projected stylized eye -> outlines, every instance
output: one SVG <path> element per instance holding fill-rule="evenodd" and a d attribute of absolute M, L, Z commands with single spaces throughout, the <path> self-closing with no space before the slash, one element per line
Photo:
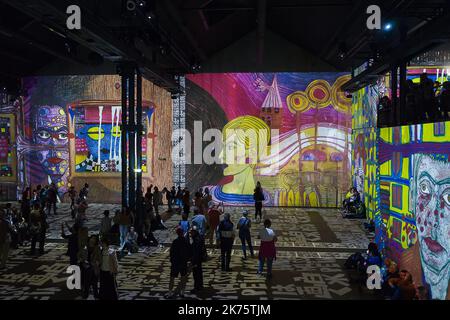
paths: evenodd
<path fill-rule="evenodd" d="M 431 189 L 428 182 L 426 181 L 422 181 L 419 185 L 420 192 L 425 195 L 429 195 L 431 193 Z"/>
<path fill-rule="evenodd" d="M 39 138 L 44 139 L 48 139 L 50 138 L 50 134 L 46 131 L 44 130 L 42 130 L 38 132 L 38 134 Z"/>
<path fill-rule="evenodd" d="M 444 201 L 447 206 L 450 206 L 450 189 L 446 189 L 448 190 L 445 190 L 442 196 L 442 197 Z"/>
<path fill-rule="evenodd" d="M 58 135 L 58 139 L 63 140 L 67 140 L 68 136 L 66 132 L 60 132 Z"/>
<path fill-rule="evenodd" d="M 121 133 L 121 131 L 120 126 L 115 126 L 113 127 L 112 127 L 111 131 L 111 135 L 114 137 L 120 137 Z M 143 134 L 145 135 L 145 131 Z"/>
<path fill-rule="evenodd" d="M 97 141 L 103 139 L 105 135 L 104 130 L 102 127 L 99 131 L 99 128 L 97 127 L 92 127 L 88 129 L 88 137 L 92 139 L 93 140 Z"/>

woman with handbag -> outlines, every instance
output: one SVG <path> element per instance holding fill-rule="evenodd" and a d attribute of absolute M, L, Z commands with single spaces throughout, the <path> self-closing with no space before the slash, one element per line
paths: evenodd
<path fill-rule="evenodd" d="M 271 223 L 270 219 L 264 219 L 264 227 L 260 230 L 259 235 L 260 241 L 261 239 L 259 254 L 259 259 L 258 274 L 262 275 L 263 270 L 265 262 L 267 261 L 267 278 L 272 278 L 272 268 L 273 260 L 276 259 L 276 251 L 275 242 L 278 240 L 273 229 L 271 229 Z"/>

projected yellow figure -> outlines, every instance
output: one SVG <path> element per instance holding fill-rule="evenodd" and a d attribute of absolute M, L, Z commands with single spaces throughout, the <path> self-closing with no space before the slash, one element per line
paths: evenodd
<path fill-rule="evenodd" d="M 233 176 L 232 182 L 227 183 L 223 186 L 222 191 L 227 194 L 232 194 L 249 195 L 253 193 L 255 187 L 254 170 L 257 164 L 259 155 L 264 152 L 270 139 L 270 130 L 266 123 L 259 118 L 252 116 L 242 116 L 232 120 L 225 125 L 223 129 L 223 133 L 224 147 L 220 155 L 223 163 L 227 165 L 224 171 L 224 176 Z"/>

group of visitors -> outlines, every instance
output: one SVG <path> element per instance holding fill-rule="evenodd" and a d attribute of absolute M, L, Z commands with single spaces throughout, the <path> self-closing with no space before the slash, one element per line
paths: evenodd
<path fill-rule="evenodd" d="M 228 272 L 232 271 L 231 264 L 231 254 L 235 238 L 236 232 L 234 224 L 229 213 L 223 213 L 219 205 L 210 201 L 206 218 L 201 210 L 194 210 L 194 214 L 190 222 L 186 213 L 182 213 L 182 218 L 177 227 L 176 231 L 177 237 L 172 243 L 170 251 L 171 271 L 170 276 L 169 291 L 166 295 L 166 298 L 172 298 L 177 294 L 183 298 L 188 275 L 192 271 L 194 282 L 194 287 L 191 293 L 197 293 L 203 289 L 203 274 L 202 263 L 208 260 L 205 242 L 205 236 L 209 237 L 210 245 L 213 245 L 213 235 L 216 235 L 216 244 L 220 249 L 221 253 L 220 258 L 222 272 Z M 276 256 L 275 242 L 278 240 L 271 226 L 271 221 L 266 219 L 263 226 L 259 231 L 258 237 L 261 241 L 259 253 L 259 259 L 258 274 L 262 276 L 265 263 L 267 263 L 267 278 L 272 278 L 272 264 Z M 247 261 L 247 244 L 252 258 L 254 257 L 254 251 L 251 238 L 251 229 L 252 225 L 251 220 L 248 216 L 249 212 L 245 210 L 239 219 L 236 228 L 241 242 L 243 255 L 242 259 Z M 195 207 L 199 208 L 201 203 L 199 191 L 196 194 L 197 201 L 194 200 Z M 174 292 L 174 286 L 175 280 L 179 275 L 181 279 L 178 288 Z"/>
<path fill-rule="evenodd" d="M 396 262 L 388 258 L 383 261 L 382 256 L 378 249 L 378 246 L 371 241 L 365 254 L 358 252 L 350 256 L 345 263 L 346 268 L 356 270 L 358 275 L 360 284 L 363 286 L 367 286 L 368 268 L 371 266 L 377 266 L 381 273 L 381 287 L 378 292 L 384 299 L 393 300 L 428 300 L 428 294 L 427 289 L 423 286 L 419 286 L 415 285 L 414 280 L 410 272 L 404 269 L 400 269 Z"/>
<path fill-rule="evenodd" d="M 9 254 L 10 248 L 16 249 L 22 246 L 30 245 L 30 255 L 36 254 L 36 246 L 39 242 L 39 254 L 43 254 L 45 245 L 47 231 L 49 227 L 47 220 L 51 213 L 55 216 L 57 215 L 57 203 L 59 200 L 59 193 L 55 182 L 45 186 L 37 185 L 35 189 L 27 187 L 23 190 L 20 202 L 20 211 L 13 207 L 11 203 L 7 203 L 3 208 L 0 208 L 0 229 L 1 251 L 1 260 L 0 267 L 4 268 Z M 71 207 L 77 208 L 77 213 L 72 216 L 81 229 L 86 219 L 85 213 L 87 206 L 87 196 L 89 186 L 86 184 L 80 191 L 78 200 L 72 202 Z M 75 200 L 76 194 L 74 187 L 70 187 L 68 192 Z"/>
<path fill-rule="evenodd" d="M 450 81 L 446 81 L 442 83 L 438 81 L 434 81 L 428 77 L 427 73 L 422 73 L 420 76 L 420 82 L 416 83 L 410 79 L 406 80 L 405 92 L 400 94 L 405 95 L 405 108 L 403 118 L 412 123 L 419 123 L 425 121 L 444 121 L 450 118 Z M 389 125 L 388 120 L 389 116 L 392 112 L 392 103 L 390 98 L 385 96 L 380 99 L 379 108 L 379 114 L 380 122 L 384 125 Z"/>
<path fill-rule="evenodd" d="M 142 229 L 135 231 L 136 221 L 140 217 L 134 211 L 127 207 L 115 211 L 114 217 L 110 217 L 110 210 L 105 210 L 99 226 L 99 233 L 90 235 L 87 226 L 87 198 L 90 186 L 86 184 L 78 193 L 72 185 L 65 194 L 70 198 L 72 222 L 67 221 L 61 224 L 61 237 L 67 240 L 67 253 L 70 265 L 77 265 L 81 268 L 82 292 L 83 298 L 87 298 L 92 291 L 95 299 L 118 299 L 116 277 L 118 271 L 118 260 L 117 253 L 136 253 L 141 245 L 159 245 L 152 231 L 166 228 L 160 213 L 164 194 L 168 207 L 168 212 L 181 212 L 181 220 L 176 229 L 177 236 L 170 248 L 171 274 L 168 297 L 174 296 L 174 281 L 177 276 L 181 275 L 179 294 L 183 296 L 188 274 L 192 272 L 194 280 L 193 294 L 203 290 L 203 272 L 202 265 L 208 258 L 205 242 L 208 238 L 209 245 L 218 247 L 221 251 L 220 259 L 222 272 L 231 272 L 231 256 L 236 232 L 240 240 L 243 254 L 242 260 L 247 260 L 247 252 L 253 259 L 255 255 L 251 233 L 252 223 L 247 210 L 243 211 L 235 227 L 230 214 L 223 212 L 223 204 L 213 202 L 208 188 L 196 190 L 192 199 L 187 188 L 163 188 L 162 191 L 152 185 L 147 188 L 145 195 L 141 194 L 142 208 L 141 221 Z M 47 218 L 51 212 L 56 215 L 56 204 L 59 200 L 57 187 L 53 184 L 45 187 L 38 186 L 31 193 L 29 187 L 24 190 L 21 203 L 21 209 L 17 210 L 9 203 L 0 212 L 1 268 L 5 266 L 11 244 L 15 241 L 22 245 L 22 239 L 29 239 L 31 243 L 31 254 L 35 253 L 36 242 L 39 242 L 39 252 L 44 253 L 45 236 L 48 228 Z M 258 235 L 261 240 L 259 259 L 258 274 L 262 274 L 264 266 L 267 263 L 267 278 L 272 277 L 272 263 L 276 256 L 275 243 L 277 239 L 272 229 L 270 220 L 266 219 Z M 254 191 L 256 223 L 262 220 L 262 204 L 265 198 L 259 181 Z M 29 237 L 21 237 L 17 231 L 22 224 L 26 227 L 26 233 Z M 111 249 L 110 244 L 117 244 L 118 250 Z"/>

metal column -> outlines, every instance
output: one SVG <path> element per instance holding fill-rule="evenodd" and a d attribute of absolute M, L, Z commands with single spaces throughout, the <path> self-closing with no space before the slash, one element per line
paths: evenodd
<path fill-rule="evenodd" d="M 122 196 L 122 206 L 130 208 L 136 215 L 137 224 L 141 222 L 140 216 L 142 205 L 142 134 L 143 130 L 142 121 L 142 75 L 135 64 L 129 62 L 125 62 L 120 65 L 120 71 L 122 86 L 122 104 L 121 145 Z"/>
<path fill-rule="evenodd" d="M 128 71 L 126 66 L 122 66 L 120 74 L 121 78 L 121 88 L 122 92 L 121 101 L 122 112 L 121 115 L 121 163 L 122 193 L 122 207 L 128 207 L 128 188 L 127 165 L 127 117 L 128 103 L 127 99 L 128 95 Z"/>
<path fill-rule="evenodd" d="M 136 164 L 135 160 L 136 142 L 136 134 L 135 111 L 135 70 L 133 67 L 133 72 L 129 80 L 129 94 L 128 99 L 129 103 L 128 108 L 128 129 L 129 127 L 128 136 L 128 157 L 129 161 L 128 172 L 128 192 L 129 206 L 132 211 L 135 207 L 136 199 L 135 172 Z"/>
<path fill-rule="evenodd" d="M 137 142 L 136 157 L 136 166 L 137 170 L 136 175 L 136 213 L 137 219 L 136 223 L 141 226 L 142 222 L 142 201 L 143 197 L 142 184 L 142 136 L 143 132 L 142 119 L 142 76 L 139 70 L 137 70 L 136 87 L 136 138 Z"/>

